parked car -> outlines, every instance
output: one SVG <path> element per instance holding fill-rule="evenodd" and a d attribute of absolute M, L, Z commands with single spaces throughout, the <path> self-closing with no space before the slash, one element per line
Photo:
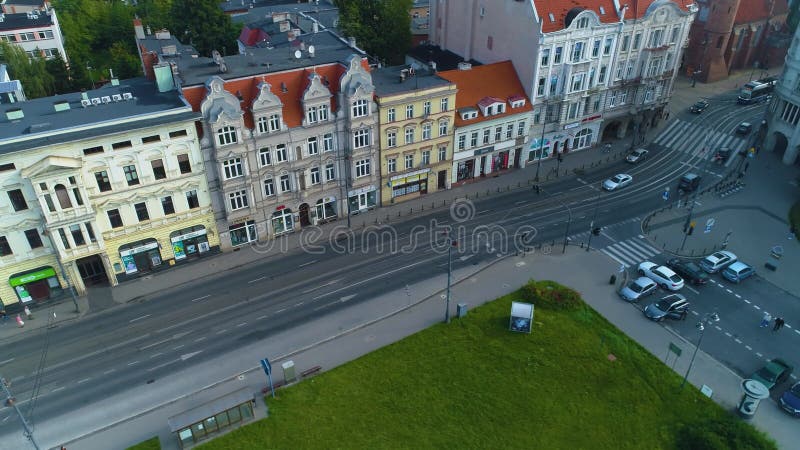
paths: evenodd
<path fill-rule="evenodd" d="M 722 276 L 731 282 L 738 283 L 743 280 L 755 274 L 755 271 L 753 267 L 740 261 L 738 261 L 731 264 L 722 271 Z"/>
<path fill-rule="evenodd" d="M 643 312 L 646 317 L 655 321 L 660 321 L 666 318 L 677 319 L 684 320 L 688 314 L 690 304 L 682 294 L 671 294 L 644 308 Z"/>
<path fill-rule="evenodd" d="M 659 286 L 672 291 L 679 291 L 684 285 L 684 280 L 668 267 L 664 266 L 659 266 L 653 262 L 645 261 L 638 266 L 638 272 L 641 276 L 645 276 L 656 282 Z"/>
<path fill-rule="evenodd" d="M 709 102 L 705 100 L 699 100 L 690 107 L 690 112 L 693 113 L 697 114 L 701 113 L 709 107 Z"/>
<path fill-rule="evenodd" d="M 741 134 L 745 135 L 749 134 L 752 130 L 752 124 L 748 122 L 742 122 L 737 126 L 736 131 L 735 129 L 736 134 Z"/>
<path fill-rule="evenodd" d="M 701 179 L 699 175 L 692 173 L 687 173 L 680 178 L 678 186 L 678 190 L 686 193 L 695 191 L 699 186 Z"/>
<path fill-rule="evenodd" d="M 644 159 L 648 153 L 648 150 L 641 148 L 635 150 L 626 157 L 626 161 L 630 163 L 637 163 Z"/>
<path fill-rule="evenodd" d="M 699 264 L 707 273 L 715 273 L 729 265 L 737 261 L 737 256 L 731 252 L 727 251 L 719 251 L 705 257 Z"/>
<path fill-rule="evenodd" d="M 750 378 L 758 381 L 771 390 L 776 386 L 787 380 L 793 371 L 793 367 L 781 359 L 777 358 L 769 361 L 761 368 L 753 374 L 752 374 Z"/>
<path fill-rule="evenodd" d="M 608 191 L 612 191 L 616 189 L 622 188 L 628 185 L 632 182 L 632 176 L 627 174 L 618 174 L 604 181 L 602 184 L 603 189 Z"/>
<path fill-rule="evenodd" d="M 780 406 L 788 413 L 796 417 L 800 417 L 800 382 L 797 382 L 780 397 L 779 402 Z"/>
<path fill-rule="evenodd" d="M 651 294 L 657 290 L 657 286 L 655 282 L 646 277 L 640 277 L 631 282 L 619 292 L 620 297 L 624 300 L 631 302 L 637 301 L 643 297 Z"/>
<path fill-rule="evenodd" d="M 691 261 L 675 258 L 668 261 L 667 266 L 670 268 L 687 281 L 694 285 L 702 285 L 707 283 L 710 277 L 699 265 Z"/>

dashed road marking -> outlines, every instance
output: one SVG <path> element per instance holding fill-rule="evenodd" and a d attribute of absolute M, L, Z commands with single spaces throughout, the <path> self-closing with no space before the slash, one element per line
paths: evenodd
<path fill-rule="evenodd" d="M 65 389 L 64 385 L 59 387 L 55 388 L 50 391 L 51 392 L 55 392 Z"/>
<path fill-rule="evenodd" d="M 739 344 L 743 343 L 742 342 L 740 339 L 736 338 L 734 338 L 734 341 Z"/>
<path fill-rule="evenodd" d="M 745 345 L 745 348 L 750 351 L 752 351 L 752 347 L 748 345 Z"/>
<path fill-rule="evenodd" d="M 759 357 L 763 357 L 763 354 L 759 353 L 761 352 L 756 352 L 756 355 Z"/>
<path fill-rule="evenodd" d="M 716 325 L 715 324 L 715 328 L 719 331 L 722 331 L 722 328 L 720 326 Z"/>
<path fill-rule="evenodd" d="M 198 342 L 202 341 L 206 339 L 206 337 L 202 336 L 204 337 L 200 337 L 194 340 L 194 342 Z"/>
<path fill-rule="evenodd" d="M 237 327 L 242 327 L 248 324 L 246 323 L 248 322 L 242 322 L 244 323 L 240 323 L 235 326 Z"/>
<path fill-rule="evenodd" d="M 215 333 L 219 335 L 220 334 L 226 333 L 225 332 L 228 330 L 225 329 L 221 330 L 220 330 Z"/>
<path fill-rule="evenodd" d="M 286 308 L 282 308 L 278 310 L 274 313 L 278 314 L 286 310 Z"/>
<path fill-rule="evenodd" d="M 210 297 L 210 295 L 205 295 L 191 300 L 191 302 L 198 302 Z"/>
<path fill-rule="evenodd" d="M 728 332 L 723 333 L 728 337 L 732 337 L 732 334 Z"/>
<path fill-rule="evenodd" d="M 301 268 L 315 263 L 319 261 L 317 260 L 312 260 L 312 261 L 301 264 L 297 267 Z"/>
<path fill-rule="evenodd" d="M 262 320 L 267 318 L 269 316 L 265 315 L 263 315 L 259 317 L 258 316 L 257 320 Z"/>
<path fill-rule="evenodd" d="M 80 380 L 76 383 L 78 384 L 81 384 L 87 382 L 91 380 L 91 378 L 86 378 L 84 379 Z"/>
<path fill-rule="evenodd" d="M 263 280 L 267 278 L 266 276 L 264 276 L 248 281 L 248 284 L 256 283 L 257 282 Z"/>
<path fill-rule="evenodd" d="M 151 316 L 151 314 L 149 314 L 133 319 L 130 320 L 129 323 L 132 323 L 146 318 Z"/>
<path fill-rule="evenodd" d="M 758 310 L 762 309 L 757 305 L 753 305 L 754 308 Z"/>
<path fill-rule="evenodd" d="M 116 371 L 116 369 L 112 369 L 108 370 L 104 372 L 103 371 L 103 375 L 107 375 Z"/>
<path fill-rule="evenodd" d="M 180 345 L 179 345 L 175 347 L 173 347 L 173 350 L 178 350 L 184 347 L 184 345 L 182 344 Z"/>
<path fill-rule="evenodd" d="M 734 294 L 736 298 L 742 299 L 740 298 L 742 298 L 741 295 L 738 294 Z"/>
<path fill-rule="evenodd" d="M 731 289 L 727 289 L 726 287 L 726 291 L 730 294 L 733 294 L 733 291 Z"/>
<path fill-rule="evenodd" d="M 751 302 L 749 300 L 745 299 L 744 298 L 744 302 L 748 303 L 746 304 L 751 304 Z"/>
<path fill-rule="evenodd" d="M 132 362 L 131 362 L 126 365 L 131 366 L 132 366 L 139 363 L 141 361 L 134 361 Z"/>
<path fill-rule="evenodd" d="M 155 358 L 159 356 L 164 354 L 160 352 L 158 353 L 156 353 L 150 356 L 151 360 L 153 358 Z"/>

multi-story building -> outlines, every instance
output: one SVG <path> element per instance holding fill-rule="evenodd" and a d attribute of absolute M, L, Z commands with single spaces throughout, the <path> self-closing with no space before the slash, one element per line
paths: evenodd
<path fill-rule="evenodd" d="M 766 114 L 767 126 L 764 147 L 769 150 L 781 153 L 783 162 L 788 165 L 795 164 L 800 153 L 800 27 L 795 33 L 790 47 L 784 62 L 783 72 L 775 89 L 775 93 Z"/>
<path fill-rule="evenodd" d="M 200 148 L 194 124 L 198 116 L 178 93 L 158 93 L 150 81 L 140 78 L 116 82 L 92 91 L 36 99 L 4 106 L 4 113 L 0 121 L 0 184 L 5 192 L 0 199 L 0 294 L 3 304 L 40 301 L 65 293 L 64 289 L 71 285 L 82 295 L 87 284 L 106 281 L 113 285 L 122 280 L 182 263 L 219 247 Z"/>
<path fill-rule="evenodd" d="M 510 169 L 524 167 L 523 151 L 528 144 L 532 108 L 512 63 L 507 61 L 474 67 L 467 63 L 461 63 L 460 68 L 455 70 L 439 72 L 439 76 L 456 84 L 457 88 L 452 183 L 462 183 L 472 181 Z"/>
<path fill-rule="evenodd" d="M 585 0 L 570 3 L 539 0 L 519 2 L 437 0 L 431 3 L 432 25 L 430 41 L 467 59 L 476 59 L 482 62 L 513 61 L 526 92 L 535 104 L 531 146 L 528 159 L 592 146 L 605 134 L 623 137 L 628 129 L 633 129 L 645 114 L 647 122 L 657 115 L 671 96 L 671 89 L 694 11 L 691 0 L 637 0 L 623 4 L 614 0 Z"/>
<path fill-rule="evenodd" d="M 55 10 L 51 8 L 46 4 L 42 4 L 42 9 L 34 9 L 22 8 L 22 12 L 10 13 L 4 12 L 0 13 L 0 40 L 12 43 L 18 46 L 31 56 L 41 57 L 48 59 L 60 54 L 64 60 L 68 60 L 64 47 L 64 40 Z"/>
<path fill-rule="evenodd" d="M 0 104 L 7 103 L 13 103 L 26 100 L 26 99 L 22 85 L 19 80 L 12 79 L 8 73 L 6 64 L 0 64 Z"/>
<path fill-rule="evenodd" d="M 351 41 L 343 40 L 329 30 L 297 35 L 293 33 L 281 43 L 266 48 L 250 48 L 245 55 L 202 57 L 191 46 L 181 44 L 166 31 L 146 36 L 139 23 L 135 27 L 145 72 L 163 91 L 178 89 L 201 116 L 198 126 L 201 131 L 201 143 L 223 250 L 254 242 L 266 240 L 302 227 L 347 216 L 379 205 L 378 188 L 379 179 L 376 105 L 373 100 L 374 89 L 365 55 Z"/>
<path fill-rule="evenodd" d="M 426 194 L 449 188 L 452 159 L 452 147 L 456 98 L 456 84 L 437 76 L 433 71 L 422 69 L 417 70 L 410 66 L 397 66 L 377 69 L 372 72 L 376 100 L 378 107 L 380 129 L 381 193 L 382 204 L 400 202 Z"/>

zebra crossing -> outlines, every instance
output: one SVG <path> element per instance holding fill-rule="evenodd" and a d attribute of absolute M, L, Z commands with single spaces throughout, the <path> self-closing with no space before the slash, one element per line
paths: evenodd
<path fill-rule="evenodd" d="M 641 235 L 636 237 L 621 241 L 603 248 L 600 251 L 619 263 L 627 267 L 632 266 L 636 266 L 643 261 L 650 259 L 653 256 L 662 252 L 653 247 Z"/>
<path fill-rule="evenodd" d="M 733 155 L 746 148 L 746 140 L 732 134 L 713 130 L 708 127 L 677 119 L 672 122 L 665 130 L 660 133 L 653 142 L 664 147 L 680 150 L 695 156 L 701 156 L 705 146 L 713 151 L 708 152 L 705 158 L 713 158 L 718 148 L 727 147 L 732 150 Z"/>

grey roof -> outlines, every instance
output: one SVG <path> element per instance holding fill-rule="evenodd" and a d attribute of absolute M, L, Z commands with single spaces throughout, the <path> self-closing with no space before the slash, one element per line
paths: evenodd
<path fill-rule="evenodd" d="M 175 416 L 169 417 L 168 422 L 171 432 L 176 432 L 191 425 L 202 421 L 205 419 L 242 404 L 252 401 L 255 397 L 252 391 L 247 388 L 246 387 L 226 395 L 215 399 L 209 402 Z"/>
<path fill-rule="evenodd" d="M 3 20 L 0 23 L 0 31 L 25 28 L 46 27 L 52 25 L 52 19 L 50 15 L 45 13 L 40 12 L 37 16 L 30 16 L 36 18 L 29 18 L 28 13 L 22 13 L 4 14 Z"/>
<path fill-rule="evenodd" d="M 23 6 L 44 6 L 44 0 L 4 0 L 0 2 L 0 4 L 7 7 L 12 6 L 18 5 Z"/>
<path fill-rule="evenodd" d="M 442 50 L 439 46 L 428 44 L 424 44 L 412 48 L 408 51 L 407 55 L 412 58 L 425 64 L 432 62 L 436 62 L 438 71 L 443 71 L 458 69 L 458 63 L 463 62 L 464 58 L 456 54 L 449 50 Z M 468 62 L 475 66 L 482 65 L 482 63 L 471 58 Z"/>
<path fill-rule="evenodd" d="M 401 70 L 410 68 L 407 64 L 398 66 L 386 67 L 373 70 L 371 73 L 376 95 L 381 96 L 432 88 L 434 87 L 452 85 L 450 81 L 440 77 L 431 71 L 419 68 L 415 68 L 415 74 L 412 76 L 407 76 L 404 81 L 401 81 Z"/>
<path fill-rule="evenodd" d="M 318 5 L 311 3 L 292 3 L 285 1 L 250 9 L 245 13 L 232 15 L 231 19 L 235 22 L 249 24 L 263 21 L 274 13 L 287 13 L 291 14 L 291 21 L 306 34 L 312 31 L 312 19 L 317 20 L 324 28 L 335 28 L 339 15 L 338 8 L 332 5 L 323 3 Z M 238 3 L 234 1 L 229 3 Z"/>
<path fill-rule="evenodd" d="M 296 69 L 331 63 L 346 63 L 347 58 L 354 53 L 365 57 L 365 52 L 349 46 L 345 40 L 328 29 L 315 34 L 304 34 L 294 41 L 277 44 L 269 48 L 248 48 L 245 55 L 238 54 L 223 56 L 227 71 L 222 73 L 211 57 L 197 56 L 197 51 L 189 45 L 183 45 L 174 38 L 158 40 L 153 34 L 138 42 L 150 50 L 159 52 L 163 45 L 176 45 L 177 55 L 161 55 L 161 60 L 176 64 L 178 69 L 178 81 L 183 86 L 192 86 L 205 83 L 211 76 L 219 76 L 226 80 Z M 314 57 L 310 56 L 308 49 L 312 44 L 315 49 Z M 299 49 L 302 57 L 297 60 L 294 55 Z M 305 45 L 306 50 L 301 50 L 300 43 Z"/>
<path fill-rule="evenodd" d="M 126 100 L 112 101 L 106 104 L 102 103 L 95 106 L 82 107 L 82 94 L 78 92 L 35 99 L 1 106 L 3 111 L 0 117 L 0 153 L 8 153 L 48 145 L 157 125 L 192 120 L 199 117 L 176 91 L 158 93 L 154 83 L 142 77 L 121 81 L 118 86 L 108 85 L 86 92 L 89 99 L 131 93 L 133 98 Z M 144 115 L 152 115 L 158 113 L 164 113 L 159 116 L 122 124 L 116 122 L 120 119 L 131 118 Z M 20 109 L 25 114 L 22 119 L 8 120 L 7 111 Z M 69 103 L 70 109 L 56 112 L 53 105 L 64 102 Z M 76 127 L 85 126 L 95 124 L 92 128 L 75 131 Z M 21 136 L 28 139 L 18 140 Z"/>

